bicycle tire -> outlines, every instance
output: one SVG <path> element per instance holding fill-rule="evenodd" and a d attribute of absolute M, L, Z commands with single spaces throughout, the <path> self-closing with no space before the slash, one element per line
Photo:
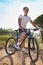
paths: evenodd
<path fill-rule="evenodd" d="M 35 43 L 37 47 L 37 56 L 35 60 L 33 60 L 30 52 L 30 41 L 28 44 L 28 48 L 29 56 L 32 62 L 36 62 L 38 60 L 39 56 L 39 47 L 36 39 L 34 37 L 29 40 L 33 39 L 31 40 L 35 39 L 33 40 L 37 43 Z"/>
<path fill-rule="evenodd" d="M 13 53 L 9 53 L 7 50 L 7 45 L 9 40 L 12 39 L 16 41 L 15 38 L 11 37 L 6 41 L 5 48 L 5 50 L 8 55 L 12 55 L 16 52 L 14 51 Z"/>

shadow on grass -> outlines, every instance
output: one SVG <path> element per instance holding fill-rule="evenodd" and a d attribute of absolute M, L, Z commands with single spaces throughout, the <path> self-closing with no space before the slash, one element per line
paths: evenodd
<path fill-rule="evenodd" d="M 43 63 L 43 50 L 41 50 L 40 53 L 40 58 Z"/>
<path fill-rule="evenodd" d="M 35 62 L 30 61 L 30 65 L 36 65 Z"/>

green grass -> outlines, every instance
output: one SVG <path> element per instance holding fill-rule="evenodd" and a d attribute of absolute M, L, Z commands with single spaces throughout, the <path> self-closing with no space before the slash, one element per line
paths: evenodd
<path fill-rule="evenodd" d="M 43 42 L 41 38 L 39 37 L 35 38 L 37 39 L 39 45 L 39 49 L 42 50 L 43 50 Z"/>
<path fill-rule="evenodd" d="M 0 47 L 4 47 L 6 43 L 6 40 L 11 36 L 9 35 L 0 35 Z"/>

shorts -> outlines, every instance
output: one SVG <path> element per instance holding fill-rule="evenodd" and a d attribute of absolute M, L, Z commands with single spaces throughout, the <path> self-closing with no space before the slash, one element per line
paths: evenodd
<path fill-rule="evenodd" d="M 30 35 L 29 31 L 28 33 L 26 29 L 25 28 L 23 32 L 22 29 L 19 29 L 19 33 L 22 34 L 20 33 L 25 32 L 28 37 Z"/>

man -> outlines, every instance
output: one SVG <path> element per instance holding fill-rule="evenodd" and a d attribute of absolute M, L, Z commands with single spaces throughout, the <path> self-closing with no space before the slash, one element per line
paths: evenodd
<path fill-rule="evenodd" d="M 38 29 L 35 23 L 33 22 L 32 21 L 30 17 L 28 16 L 29 8 L 28 7 L 24 7 L 23 9 L 24 15 L 20 15 L 18 18 L 19 31 L 21 35 L 20 40 L 19 38 L 16 46 L 17 50 L 18 48 L 19 50 L 20 46 L 21 43 L 27 35 L 26 36 L 26 31 L 23 29 L 26 29 L 26 24 L 29 22 L 35 27 Z M 22 44 L 22 47 L 25 47 L 25 40 Z"/>

